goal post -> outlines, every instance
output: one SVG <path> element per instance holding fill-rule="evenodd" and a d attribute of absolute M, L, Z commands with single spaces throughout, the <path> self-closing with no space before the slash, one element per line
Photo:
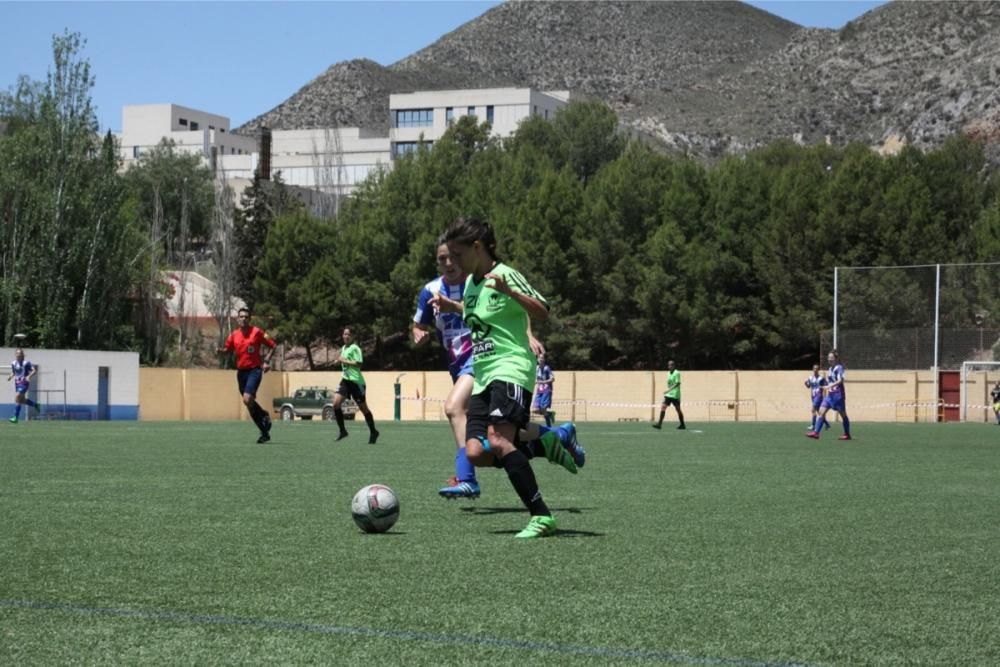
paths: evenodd
<path fill-rule="evenodd" d="M 962 422 L 967 421 L 984 423 L 993 421 L 994 417 L 992 407 L 991 390 L 1000 380 L 1000 361 L 964 361 L 961 366 L 960 390 L 961 412 Z"/>

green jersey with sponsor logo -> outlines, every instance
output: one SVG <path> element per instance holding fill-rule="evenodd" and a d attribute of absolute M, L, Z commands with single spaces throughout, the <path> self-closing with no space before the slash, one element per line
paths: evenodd
<path fill-rule="evenodd" d="M 343 379 L 360 385 L 364 385 L 365 381 L 359 366 L 345 365 L 342 365 L 343 371 Z M 363 362 L 363 356 L 360 347 L 356 344 L 352 343 L 351 345 L 342 347 L 340 357 L 350 361 Z"/>
<path fill-rule="evenodd" d="M 493 280 L 485 278 L 478 282 L 470 275 L 467 279 L 463 298 L 465 323 L 472 332 L 473 346 L 474 393 L 481 393 L 491 382 L 499 380 L 516 384 L 529 391 L 534 391 L 535 375 L 537 361 L 530 347 L 527 332 L 529 318 L 525 309 L 512 298 L 488 286 Z M 534 290 L 519 272 L 504 264 L 498 262 L 489 272 L 503 277 L 511 290 L 537 299 L 547 305 L 543 297 Z"/>
<path fill-rule="evenodd" d="M 675 399 L 679 401 L 681 398 L 681 391 L 680 387 L 681 379 L 679 370 L 675 370 L 668 372 L 667 381 L 667 389 L 664 394 L 665 397 Z"/>

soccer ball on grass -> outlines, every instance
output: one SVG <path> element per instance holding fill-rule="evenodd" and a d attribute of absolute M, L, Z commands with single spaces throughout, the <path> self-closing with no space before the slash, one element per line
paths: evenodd
<path fill-rule="evenodd" d="M 390 487 L 380 484 L 372 484 L 362 488 L 353 497 L 351 507 L 352 517 L 361 530 L 370 533 L 381 533 L 390 529 L 398 519 L 400 510 L 399 499 Z"/>

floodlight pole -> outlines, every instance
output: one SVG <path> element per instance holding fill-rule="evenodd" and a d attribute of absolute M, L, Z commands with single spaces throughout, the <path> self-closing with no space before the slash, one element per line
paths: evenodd
<path fill-rule="evenodd" d="M 839 267 L 834 266 L 834 283 L 833 306 L 833 349 L 838 350 L 838 307 Z"/>
<path fill-rule="evenodd" d="M 933 400 L 936 407 L 939 403 L 940 392 L 939 385 L 939 355 L 940 333 L 939 325 L 940 311 L 940 293 L 941 265 L 936 263 L 935 312 L 934 337 L 934 360 L 933 364 L 934 382 L 934 391 Z M 935 421 L 939 419 L 939 414 L 935 414 Z"/>

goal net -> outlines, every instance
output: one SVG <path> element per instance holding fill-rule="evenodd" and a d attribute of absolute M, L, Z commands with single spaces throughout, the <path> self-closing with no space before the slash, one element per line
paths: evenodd
<path fill-rule="evenodd" d="M 982 423 L 996 421 L 992 406 L 991 390 L 1000 382 L 1000 361 L 964 361 L 961 366 L 961 383 L 960 388 L 962 421 L 978 422 Z"/>

